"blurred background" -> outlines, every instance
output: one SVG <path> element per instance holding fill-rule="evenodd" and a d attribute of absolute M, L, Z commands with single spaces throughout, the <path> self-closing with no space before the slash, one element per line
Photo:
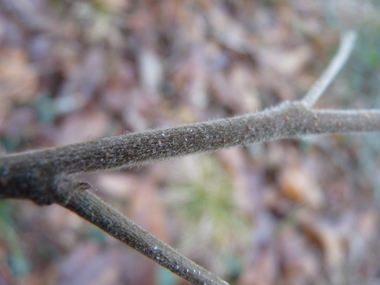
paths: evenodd
<path fill-rule="evenodd" d="M 168 0 L 100 0 L 94 1 L 0 0 L 0 154 L 86 141 L 114 135 L 238 115 L 263 109 L 287 100 L 299 100 L 318 77 L 336 52 L 342 32 L 351 29 L 358 31 L 358 41 L 347 65 L 317 105 L 318 108 L 350 109 L 363 108 L 380 108 L 380 1 L 371 0 L 204 1 Z M 284 140 L 180 158 L 116 172 L 101 173 L 86 176 L 94 192 L 135 222 L 188 257 L 233 284 L 380 284 L 379 206 L 380 200 L 380 134 L 365 135 L 325 136 L 294 140 Z M 27 201 L 0 201 L 0 284 L 143 284 L 172 285 L 188 283 L 59 206 L 39 207 Z"/>

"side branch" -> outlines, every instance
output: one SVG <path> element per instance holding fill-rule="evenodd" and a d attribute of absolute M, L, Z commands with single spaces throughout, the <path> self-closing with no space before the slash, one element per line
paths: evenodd
<path fill-rule="evenodd" d="M 334 58 L 330 63 L 326 70 L 322 74 L 318 80 L 316 81 L 302 100 L 305 105 L 311 108 L 319 98 L 325 91 L 332 81 L 336 76 L 339 72 L 347 60 L 353 49 L 356 38 L 356 33 L 352 31 L 344 34 L 342 37 L 341 43 L 338 51 Z"/>
<path fill-rule="evenodd" d="M 185 257 L 172 248 L 144 230 L 107 204 L 94 195 L 87 191 L 79 191 L 73 195 L 67 204 L 61 203 L 62 206 L 77 214 L 86 220 L 90 222 L 112 236 L 138 251 L 149 258 L 171 271 L 175 274 L 187 280 L 193 284 L 225 285 L 227 283 Z"/>

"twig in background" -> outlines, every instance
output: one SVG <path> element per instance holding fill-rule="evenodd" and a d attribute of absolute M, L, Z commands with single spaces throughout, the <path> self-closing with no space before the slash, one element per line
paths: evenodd
<path fill-rule="evenodd" d="M 349 31 L 342 35 L 341 43 L 339 49 L 337 53 L 327 68 L 320 77 L 313 85 L 302 100 L 305 105 L 311 108 L 319 98 L 325 91 L 330 84 L 339 72 L 346 62 L 353 49 L 357 36 L 354 31 Z"/>

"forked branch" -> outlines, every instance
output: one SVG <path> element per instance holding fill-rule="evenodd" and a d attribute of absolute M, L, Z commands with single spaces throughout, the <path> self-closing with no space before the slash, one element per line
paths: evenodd
<path fill-rule="evenodd" d="M 380 132 L 380 110 L 341 111 L 337 110 L 318 110 L 310 108 L 326 89 L 346 61 L 353 47 L 355 36 L 352 32 L 344 36 L 338 53 L 321 77 L 302 100 L 298 102 L 285 102 L 276 107 L 260 112 L 236 117 L 186 125 L 173 128 L 161 129 L 106 138 L 95 141 L 4 156 L 0 158 L 0 199 L 10 198 L 29 199 L 40 205 L 60 204 L 151 259 L 194 284 L 225 284 L 225 282 L 194 263 L 138 226 L 92 194 L 86 191 L 90 186 L 86 183 L 76 181 L 74 174 L 93 172 L 144 164 L 169 158 L 210 151 L 230 147 L 286 138 L 296 138 L 308 135 L 343 133 Z"/>

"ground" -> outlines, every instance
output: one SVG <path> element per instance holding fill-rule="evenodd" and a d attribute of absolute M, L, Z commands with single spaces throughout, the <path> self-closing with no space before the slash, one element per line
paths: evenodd
<path fill-rule="evenodd" d="M 375 1 L 338 0 L 332 1 L 291 0 L 285 1 L 209 1 L 147 0 L 139 1 L 105 0 L 92 1 L 2 0 L 0 4 L 0 154 L 85 141 L 114 135 L 238 115 L 264 109 L 284 101 L 300 99 L 327 65 L 337 49 L 340 35 L 349 28 L 359 32 L 356 47 L 345 69 L 318 103 L 317 108 L 349 109 L 380 108 L 379 80 L 380 68 L 379 4 Z M 379 208 L 380 186 L 379 134 L 325 136 L 272 142 L 175 159 L 116 172 L 99 173 L 84 177 L 92 184 L 93 191 L 134 221 L 193 260 L 233 284 L 376 284 L 380 282 Z M 156 264 L 59 206 L 39 207 L 27 201 L 0 201 L 0 284 L 188 284 Z"/>

